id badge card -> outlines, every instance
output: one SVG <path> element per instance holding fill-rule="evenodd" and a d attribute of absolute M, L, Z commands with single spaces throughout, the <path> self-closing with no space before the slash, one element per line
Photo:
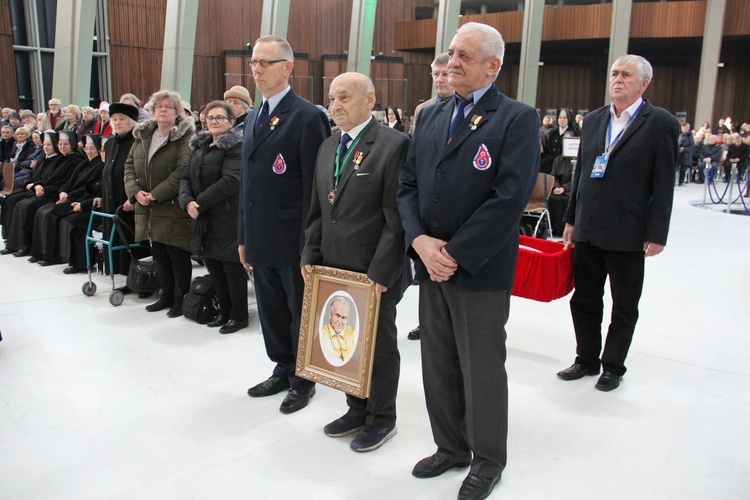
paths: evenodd
<path fill-rule="evenodd" d="M 594 165 L 591 174 L 590 178 L 600 178 L 604 177 L 607 166 L 609 156 L 605 156 L 601 155 L 596 157 Z"/>

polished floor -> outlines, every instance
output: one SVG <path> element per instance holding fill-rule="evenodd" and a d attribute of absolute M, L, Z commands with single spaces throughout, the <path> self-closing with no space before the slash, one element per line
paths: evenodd
<path fill-rule="evenodd" d="M 99 292 L 91 298 L 81 295 L 85 275 L 63 276 L 61 266 L 43 268 L 11 256 L 0 256 L 0 326 L 4 340 L 0 344 L 0 499 L 454 499 L 466 471 L 451 471 L 436 479 L 420 480 L 409 475 L 414 462 L 434 451 L 421 386 L 419 343 L 405 338 L 417 321 L 417 289 L 412 287 L 400 305 L 398 321 L 402 361 L 397 435 L 378 451 L 357 455 L 348 448 L 350 438 L 331 439 L 322 434 L 323 425 L 345 412 L 344 395 L 322 386 L 308 408 L 288 416 L 278 412 L 282 396 L 250 400 L 245 389 L 269 376 L 272 366 L 266 357 L 255 313 L 248 329 L 226 336 L 187 320 L 144 311 L 149 301 L 128 296 L 120 308 L 108 304 L 109 280 L 96 276 Z M 554 373 L 573 362 L 575 344 L 566 298 L 548 304 L 513 298 L 508 333 L 510 396 L 509 464 L 492 498 L 535 499 L 750 499 L 750 218 L 697 208 L 689 203 L 702 198 L 702 186 L 677 187 L 669 245 L 662 255 L 648 260 L 641 316 L 628 361 L 629 370 L 618 390 L 607 394 L 594 390 L 595 377 L 573 382 L 558 381 Z"/>

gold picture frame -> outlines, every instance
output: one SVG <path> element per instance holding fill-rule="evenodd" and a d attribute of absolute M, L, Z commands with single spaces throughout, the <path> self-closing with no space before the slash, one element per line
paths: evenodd
<path fill-rule="evenodd" d="M 297 376 L 347 393 L 360 398 L 369 397 L 379 310 L 379 302 L 375 289 L 375 283 L 364 274 L 322 266 L 313 266 L 313 271 L 308 277 L 305 284 L 296 367 Z"/>

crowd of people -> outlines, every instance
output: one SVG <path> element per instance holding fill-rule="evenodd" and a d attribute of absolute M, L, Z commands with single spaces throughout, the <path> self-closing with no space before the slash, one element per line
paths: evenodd
<path fill-rule="evenodd" d="M 416 108 L 413 120 L 395 106 L 377 113 L 374 82 L 360 73 L 342 73 L 330 83 L 327 110 L 296 95 L 288 83 L 295 61 L 290 43 L 277 36 L 262 37 L 254 44 L 250 66 L 263 102 L 254 107 L 248 89 L 236 85 L 195 112 L 175 91 L 160 90 L 143 105 L 136 96 L 124 93 L 119 102 L 84 108 L 51 99 L 46 114 L 2 109 L 0 153 L 9 170 L 2 202 L 3 253 L 44 266 L 66 264 L 64 274 L 87 272 L 86 228 L 93 209 L 113 215 L 133 232 L 117 232 L 120 244 L 141 243 L 132 254 L 136 259 L 151 254 L 159 270 L 160 294 L 145 310 L 179 318 L 192 278 L 193 258 L 203 259 L 216 291 L 220 314 L 207 325 L 227 335 L 248 327 L 248 271 L 252 271 L 266 353 L 275 366 L 270 376 L 246 391 L 253 399 L 285 392 L 279 411 L 288 415 L 306 407 L 315 394 L 315 383 L 295 373 L 304 287 L 316 264 L 368 274 L 378 300 L 379 314 L 369 397 L 346 396 L 347 413 L 324 426 L 325 435 L 336 438 L 355 435 L 349 447 L 358 453 L 376 450 L 396 434 L 396 401 L 400 360 L 396 336 L 396 307 L 412 280 L 411 257 L 420 287 L 419 317 L 426 403 L 437 451 L 414 465 L 413 476 L 430 479 L 454 468 L 471 467 L 457 494 L 463 500 L 487 498 L 500 479 L 507 461 L 508 402 L 505 339 L 518 246 L 519 220 L 540 171 L 554 176 L 551 207 L 561 224 L 552 228 L 568 246 L 575 244 L 575 293 L 570 303 L 578 346 L 575 363 L 556 375 L 567 382 L 603 372 L 595 387 L 606 392 L 619 387 L 637 318 L 645 258 L 659 254 L 667 242 L 675 169 L 680 168 L 679 183 L 697 173 L 701 182 L 707 165 L 716 176 L 719 164 L 746 173 L 750 124 L 735 130 L 730 118 L 693 132 L 685 122 L 680 134 L 676 118 L 640 97 L 653 77 L 650 63 L 638 56 L 621 56 L 612 67 L 609 87 L 613 104 L 583 117 L 564 107 L 542 121 L 533 108 L 502 95 L 494 85 L 504 57 L 504 41 L 493 27 L 471 22 L 461 26 L 448 51 L 432 61 L 431 72 L 437 96 Z M 350 359 L 345 323 L 351 314 L 349 302 L 339 297 L 330 303 L 328 337 L 343 364 Z M 603 352 L 601 333 L 603 285 L 610 276 L 615 311 Z M 128 274 L 132 253 L 120 252 L 111 261 L 104 256 L 102 266 L 106 273 Z M 562 152 L 565 138 L 581 138 L 577 164 Z M 100 231 L 109 235 L 113 223 L 103 220 Z"/>

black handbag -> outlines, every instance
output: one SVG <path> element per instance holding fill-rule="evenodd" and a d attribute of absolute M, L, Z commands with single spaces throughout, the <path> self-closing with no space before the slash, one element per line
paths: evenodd
<path fill-rule="evenodd" d="M 131 258 L 131 262 L 128 272 L 126 284 L 129 289 L 137 293 L 146 292 L 153 292 L 160 289 L 159 269 L 157 263 L 152 260 L 140 260 L 134 257 L 123 231 L 123 226 L 133 234 L 135 234 L 134 230 L 119 217 L 121 207 L 117 207 L 113 223 L 118 234 L 127 251 Z"/>
<path fill-rule="evenodd" d="M 131 257 L 131 262 L 127 278 L 127 287 L 137 293 L 146 292 L 153 292 L 160 288 L 158 267 L 155 261 L 139 260 Z"/>
<path fill-rule="evenodd" d="M 218 300 L 216 294 L 210 275 L 196 277 L 191 284 L 190 291 L 183 296 L 182 311 L 184 316 L 200 324 L 205 324 L 215 319 L 219 314 Z"/>

